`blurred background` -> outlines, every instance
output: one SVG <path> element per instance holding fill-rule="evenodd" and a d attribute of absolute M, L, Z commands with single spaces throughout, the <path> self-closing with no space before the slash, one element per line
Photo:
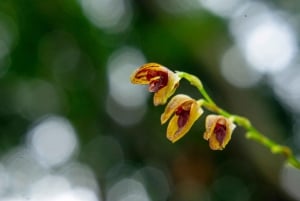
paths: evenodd
<path fill-rule="evenodd" d="M 212 151 L 202 137 L 204 130 L 204 118 L 199 119 L 186 136 L 174 145 L 165 138 L 166 125 L 160 126 L 160 115 L 165 107 L 153 107 L 152 94 L 148 93 L 146 86 L 130 85 L 129 75 L 138 67 L 147 62 L 158 62 L 174 70 L 186 71 L 200 77 L 209 93 L 220 106 L 233 113 L 249 117 L 255 126 L 269 137 L 292 148 L 297 156 L 300 152 L 300 61 L 299 56 L 300 16 L 300 2 L 296 0 L 253 1 L 249 0 L 152 0 L 58 0 L 46 1 L 0 0 L 0 201 L 245 201 L 254 200 L 259 201 L 300 200 L 300 171 L 284 165 L 284 157 L 271 154 L 269 150 L 254 142 L 245 139 L 244 130 L 238 127 L 234 132 L 233 138 L 224 151 Z M 195 98 L 200 98 L 199 93 L 182 80 L 178 93 L 184 92 Z"/>

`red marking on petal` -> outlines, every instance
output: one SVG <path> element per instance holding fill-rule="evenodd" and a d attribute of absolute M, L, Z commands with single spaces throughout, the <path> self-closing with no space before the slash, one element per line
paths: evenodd
<path fill-rule="evenodd" d="M 147 75 L 146 76 L 148 81 L 149 79 L 149 81 L 155 77 L 159 76 L 159 72 L 157 71 L 151 70 L 147 70 Z"/>
<path fill-rule="evenodd" d="M 177 123 L 179 128 L 180 128 L 184 127 L 187 122 L 189 118 L 190 112 L 189 110 L 185 110 L 181 107 L 180 107 L 176 110 L 175 114 L 179 116 L 178 119 Z"/>
<path fill-rule="evenodd" d="M 135 75 L 134 77 L 137 79 L 146 79 L 147 81 L 147 70 L 139 70 Z"/>
<path fill-rule="evenodd" d="M 226 135 L 226 126 L 222 124 L 218 123 L 216 123 L 216 125 L 214 129 L 214 133 L 216 134 L 216 138 L 219 143 L 222 144 L 223 141 Z"/>
<path fill-rule="evenodd" d="M 146 77 L 147 77 L 147 80 L 150 81 L 149 86 L 149 90 L 152 92 L 156 92 L 167 85 L 168 83 L 168 74 L 167 72 L 159 71 L 153 71 L 149 70 Z"/>

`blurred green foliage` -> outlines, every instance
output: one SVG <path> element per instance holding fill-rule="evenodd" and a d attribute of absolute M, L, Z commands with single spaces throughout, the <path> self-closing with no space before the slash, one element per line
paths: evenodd
<path fill-rule="evenodd" d="M 262 84 L 254 88 L 242 90 L 230 86 L 222 77 L 219 70 L 219 59 L 232 42 L 226 21 L 203 10 L 177 15 L 165 11 L 152 1 L 130 1 L 130 5 L 132 18 L 129 27 L 119 32 L 102 29 L 91 23 L 82 11 L 79 1 L 0 0 L 0 50 L 1 54 L 0 67 L 0 152 L 3 155 L 11 148 L 24 142 L 26 133 L 37 119 L 49 114 L 57 114 L 68 118 L 76 129 L 80 143 L 79 159 L 89 165 L 94 170 L 99 182 L 105 186 L 109 179 L 107 175 L 108 169 L 118 161 L 120 153 L 132 166 L 139 167 L 149 164 L 162 168 L 168 177 L 171 190 L 168 200 L 183 200 L 187 201 L 198 200 L 289 200 L 288 196 L 281 189 L 278 176 L 283 159 L 278 156 L 271 155 L 268 151 L 252 142 L 245 139 L 242 129 L 236 130 L 228 147 L 223 152 L 212 152 L 202 137 L 204 119 L 199 120 L 186 137 L 175 144 L 169 143 L 165 137 L 166 126 L 160 126 L 159 120 L 163 107 L 154 107 L 149 97 L 147 114 L 138 124 L 130 126 L 122 126 L 109 117 L 106 110 L 108 95 L 107 63 L 112 53 L 123 46 L 132 46 L 139 49 L 145 56 L 148 61 L 154 61 L 165 65 L 174 70 L 182 70 L 198 75 L 211 94 L 221 106 L 235 113 L 248 116 L 264 133 L 291 133 L 289 116 L 274 98 L 268 87 Z M 101 137 L 113 136 L 122 147 L 122 154 L 109 147 L 105 151 L 105 145 L 101 144 Z M 190 88 L 187 83 L 182 83 L 180 90 L 197 97 L 197 92 Z M 282 141 L 283 135 L 274 137 Z M 126 173 L 126 168 L 120 170 Z"/>

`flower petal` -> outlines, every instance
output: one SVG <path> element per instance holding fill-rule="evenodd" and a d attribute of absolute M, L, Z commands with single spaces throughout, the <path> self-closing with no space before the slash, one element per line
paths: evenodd
<path fill-rule="evenodd" d="M 179 136 L 176 134 L 179 128 L 178 129 L 178 125 L 177 122 L 179 117 L 176 115 L 174 115 L 170 121 L 167 128 L 167 139 L 169 139 L 172 143 L 173 141 L 173 143 L 179 139 Z M 184 135 L 180 136 L 183 137 L 183 136 Z"/>
<path fill-rule="evenodd" d="M 179 94 L 175 96 L 174 96 L 168 103 L 165 109 L 165 110 L 161 116 L 161 124 L 162 124 L 166 123 L 168 119 L 169 119 L 178 108 L 181 105 L 185 102 L 189 100 L 193 100 L 188 96 L 183 94 Z"/>
<path fill-rule="evenodd" d="M 228 119 L 227 118 L 226 126 L 227 128 L 225 138 L 224 138 L 222 143 L 221 145 L 224 149 L 226 145 L 227 145 L 231 138 L 232 134 L 232 133 L 235 128 L 236 127 L 234 123 Z"/>
<path fill-rule="evenodd" d="M 132 73 L 130 79 L 133 84 L 149 84 L 150 82 L 151 74 L 149 77 L 149 72 L 164 72 L 168 73 L 169 71 L 167 68 L 157 63 L 146 63 L 140 67 Z"/>
<path fill-rule="evenodd" d="M 181 138 L 189 131 L 196 120 L 200 117 L 203 112 L 203 111 L 199 104 L 194 100 L 193 100 L 192 104 L 191 102 L 190 113 L 187 121 L 183 127 L 179 127 L 178 124 L 178 122 L 179 116 L 175 115 L 172 118 L 169 123 L 167 130 L 167 138 L 173 143 L 177 141 Z"/>
<path fill-rule="evenodd" d="M 168 76 L 168 82 L 166 86 L 164 87 L 159 89 L 154 95 L 154 105 L 161 105 L 165 104 L 169 97 L 173 95 L 177 88 L 178 88 L 180 79 L 177 74 L 176 74 L 171 71 L 169 71 Z"/>
<path fill-rule="evenodd" d="M 213 126 L 214 129 L 215 123 L 219 117 L 217 116 L 219 115 L 210 114 L 212 115 L 208 115 L 206 118 L 205 122 L 206 132 L 205 132 L 203 137 L 204 137 L 205 140 L 207 140 L 211 137 L 212 133 L 211 131 Z"/>

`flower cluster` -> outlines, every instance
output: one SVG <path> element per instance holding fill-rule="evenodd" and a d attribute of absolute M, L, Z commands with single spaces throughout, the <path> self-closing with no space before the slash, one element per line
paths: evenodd
<path fill-rule="evenodd" d="M 170 101 L 167 103 L 168 100 L 174 93 L 178 87 L 183 74 L 179 72 L 174 72 L 159 64 L 155 63 L 147 63 L 138 68 L 131 76 L 131 82 L 134 84 L 147 84 L 149 91 L 154 93 L 154 105 L 162 105 L 168 103 L 161 117 L 161 123 L 165 124 L 169 119 L 169 123 L 167 129 L 167 138 L 174 143 L 183 137 L 191 128 L 195 122 L 203 113 L 203 103 L 208 100 L 202 99 L 196 100 L 185 94 L 178 94 L 172 97 Z M 232 120 L 221 115 L 209 114 L 211 115 L 207 115 L 205 124 L 206 130 L 203 136 L 204 139 L 209 141 L 209 145 L 212 150 L 223 150 L 230 140 L 233 131 L 235 127 L 235 125 Z M 200 80 L 191 75 L 184 77 L 189 80 L 192 84 L 199 83 L 198 86 L 202 87 Z"/>

